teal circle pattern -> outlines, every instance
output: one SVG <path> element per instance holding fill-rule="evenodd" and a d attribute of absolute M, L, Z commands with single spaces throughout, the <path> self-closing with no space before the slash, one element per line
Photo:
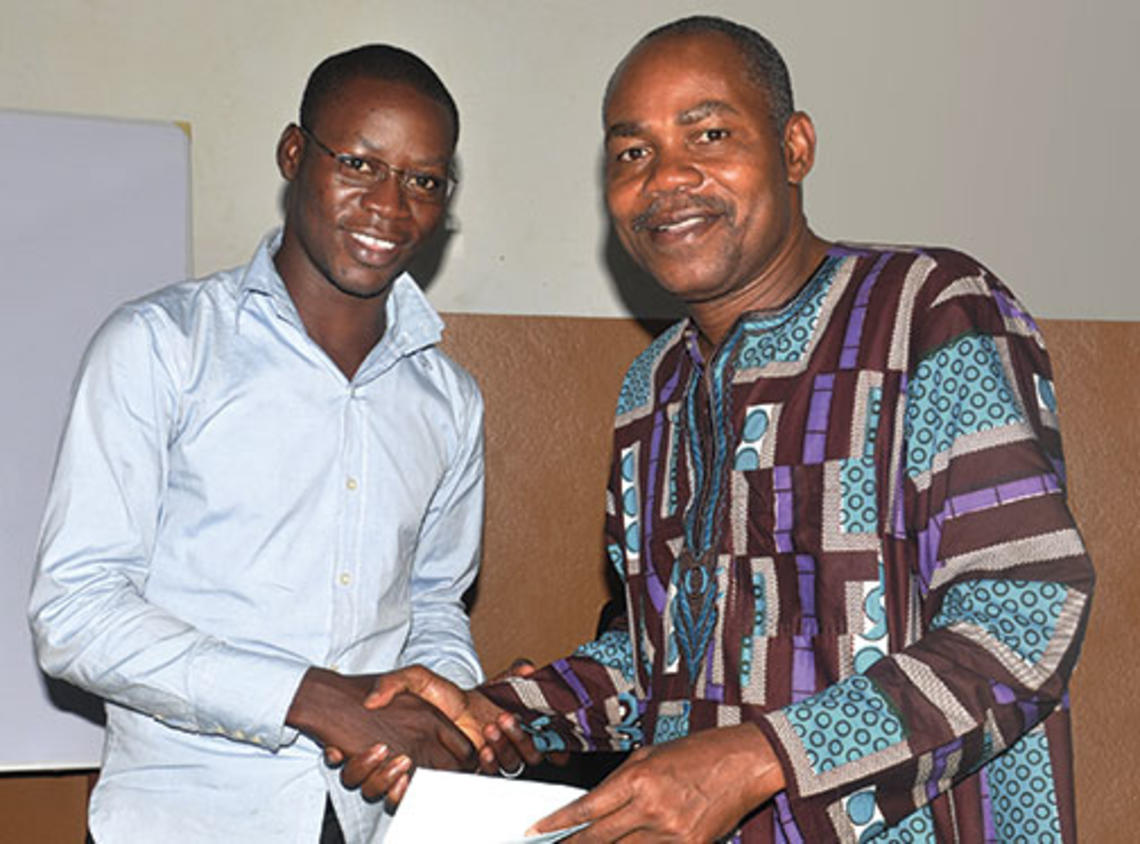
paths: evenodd
<path fill-rule="evenodd" d="M 659 744 L 683 738 L 689 734 L 690 728 L 690 701 L 682 701 L 682 712 L 674 714 L 659 714 L 654 729 L 653 744 Z"/>
<path fill-rule="evenodd" d="M 804 700 L 783 710 L 793 730 L 799 739 L 810 766 L 819 775 L 847 763 L 857 761 L 869 754 L 883 750 L 904 739 L 904 726 L 895 714 L 891 703 L 867 677 L 853 675 Z M 836 728 L 842 721 L 844 728 Z"/>
<path fill-rule="evenodd" d="M 986 769 L 989 781 L 994 823 L 1000 841 L 1030 844 L 1060 844 L 1062 837 L 1051 763 L 1045 735 L 1039 729 L 1025 735 L 1007 751 L 994 759 Z"/>
<path fill-rule="evenodd" d="M 745 441 L 751 443 L 757 441 L 764 435 L 768 428 L 769 424 L 769 418 L 767 412 L 762 408 L 753 408 L 747 415 L 743 429 L 743 437 Z"/>
<path fill-rule="evenodd" d="M 874 816 L 875 806 L 873 790 L 866 790 L 855 794 L 846 802 L 846 811 L 851 822 L 858 826 L 864 826 L 870 822 Z"/>
<path fill-rule="evenodd" d="M 840 527 L 843 532 L 850 534 L 877 532 L 878 513 L 876 495 L 877 490 L 874 460 L 869 457 L 846 459 L 841 462 L 840 473 L 841 495 Z"/>
<path fill-rule="evenodd" d="M 790 314 L 783 322 L 772 324 L 771 318 L 756 319 L 756 324 L 747 326 L 748 334 L 742 341 L 737 364 L 740 370 L 763 367 L 773 362 L 795 362 L 801 360 L 806 351 L 817 326 L 821 307 L 832 281 L 832 272 L 824 271 L 817 274 L 811 285 L 789 306 Z"/>
<path fill-rule="evenodd" d="M 935 456 L 948 450 L 958 437 L 1022 422 L 1024 418 L 1007 376 L 994 338 L 983 335 L 967 335 L 939 349 L 919 363 L 907 389 L 905 425 L 907 475 L 912 478 L 931 469 Z"/>
<path fill-rule="evenodd" d="M 626 631 L 608 631 L 596 640 L 583 644 L 574 652 L 574 656 L 588 658 L 604 666 L 618 670 L 627 682 L 634 682 L 634 661 L 630 637 Z"/>
<path fill-rule="evenodd" d="M 739 447 L 736 453 L 733 466 L 735 471 L 752 471 L 758 469 L 760 465 L 760 458 L 759 454 L 755 448 L 747 447 Z"/>
<path fill-rule="evenodd" d="M 635 480 L 635 460 L 632 451 L 628 451 L 622 458 L 621 465 L 621 476 L 624 481 L 631 483 Z"/>
<path fill-rule="evenodd" d="M 966 623 L 984 629 L 1031 664 L 1041 659 L 1052 637 L 1067 596 L 1067 590 L 1057 583 L 1016 580 L 974 580 L 955 584 L 947 590 L 940 609 L 930 624 L 934 630 L 956 623 Z"/>

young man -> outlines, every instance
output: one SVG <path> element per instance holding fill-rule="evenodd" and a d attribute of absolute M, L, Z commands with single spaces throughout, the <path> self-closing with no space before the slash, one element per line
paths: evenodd
<path fill-rule="evenodd" d="M 641 748 L 595 791 L 537 825 L 541 830 L 592 822 L 572 840 L 750 841 L 1076 841 L 1066 691 L 1087 616 L 1094 575 L 1067 507 L 1050 368 L 1038 328 L 1010 292 L 978 262 L 953 250 L 829 244 L 811 232 L 803 212 L 802 185 L 814 162 L 815 132 L 808 115 L 794 111 L 786 67 L 773 46 L 756 32 L 721 19 L 699 17 L 663 26 L 640 41 L 613 74 L 605 101 L 606 197 L 616 231 L 632 257 L 685 303 L 690 317 L 659 336 L 629 369 L 618 402 L 607 526 L 609 556 L 625 584 L 626 614 L 612 631 L 548 668 L 465 694 L 415 668 L 379 683 L 382 692 L 412 687 L 454 716 L 477 741 L 511 722 L 501 710 L 521 715 L 539 750 Z"/>
<path fill-rule="evenodd" d="M 96 335 L 81 367 L 45 518 L 30 616 L 42 668 L 107 699 L 104 763 L 91 801 L 90 831 L 100 844 L 129 841 L 321 841 L 344 839 L 371 842 L 382 825 L 383 808 L 343 789 L 321 759 L 321 746 L 452 768 L 475 764 L 467 739 L 433 708 L 408 695 L 393 710 L 370 712 L 359 705 L 379 672 L 421 662 L 464 687 L 482 680 L 461 598 L 476 574 L 483 502 L 482 401 L 473 379 L 436 348 L 443 325 L 404 268 L 445 216 L 459 124 L 455 104 L 437 75 L 418 58 L 398 48 L 374 44 L 329 57 L 313 71 L 303 96 L 299 123 L 286 127 L 277 146 L 277 164 L 287 183 L 284 228 L 267 236 L 247 266 L 159 291 L 118 309 Z"/>

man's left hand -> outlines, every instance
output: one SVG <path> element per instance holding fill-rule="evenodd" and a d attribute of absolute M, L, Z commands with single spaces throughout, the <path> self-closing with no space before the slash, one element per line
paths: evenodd
<path fill-rule="evenodd" d="M 527 834 L 545 832 L 590 822 L 588 827 L 568 840 L 577 844 L 617 841 L 714 841 L 732 832 L 745 816 L 786 786 L 779 762 L 764 734 L 752 724 L 743 725 L 705 730 L 666 744 L 641 748 L 594 790 L 536 823 Z"/>

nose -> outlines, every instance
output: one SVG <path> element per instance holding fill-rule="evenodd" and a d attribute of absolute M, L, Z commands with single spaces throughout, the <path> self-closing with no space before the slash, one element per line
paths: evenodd
<path fill-rule="evenodd" d="M 389 172 L 385 177 L 377 181 L 362 192 L 361 203 L 367 209 L 389 219 L 408 216 L 411 211 L 408 201 L 401 186 L 397 174 Z"/>
<path fill-rule="evenodd" d="M 651 163 L 646 181 L 646 189 L 653 192 L 667 192 L 692 189 L 699 187 L 704 179 L 703 173 L 686 150 L 661 147 Z"/>

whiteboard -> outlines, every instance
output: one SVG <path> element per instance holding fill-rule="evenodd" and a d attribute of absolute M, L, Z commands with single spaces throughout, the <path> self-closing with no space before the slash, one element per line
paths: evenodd
<path fill-rule="evenodd" d="M 97 767 L 102 754 L 101 702 L 59 682 L 46 683 L 34 660 L 26 616 L 38 530 L 73 377 L 88 339 L 117 304 L 189 274 L 189 136 L 179 125 L 0 110 L 0 393 L 4 409 L 0 416 L 0 570 L 7 581 L 0 593 L 0 675 L 5 679 L 0 701 L 0 769 Z"/>

